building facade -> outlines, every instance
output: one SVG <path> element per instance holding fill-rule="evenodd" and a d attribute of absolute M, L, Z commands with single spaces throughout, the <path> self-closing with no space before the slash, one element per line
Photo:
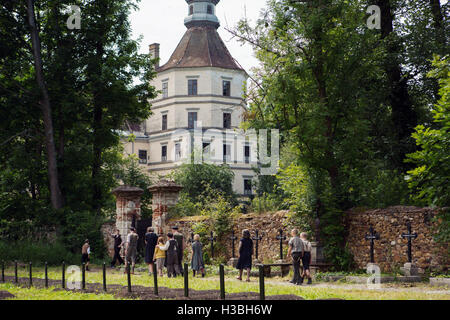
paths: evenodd
<path fill-rule="evenodd" d="M 257 163 L 257 151 L 256 138 L 244 134 L 239 128 L 246 105 L 242 95 L 247 78 L 245 70 L 234 60 L 217 32 L 220 25 L 215 13 L 219 0 L 186 0 L 188 7 L 188 15 L 184 21 L 187 30 L 167 63 L 161 66 L 156 65 L 157 76 L 151 83 L 159 92 L 157 98 L 152 101 L 152 116 L 139 126 L 132 125 L 127 129 L 137 137 L 133 142 L 124 142 L 126 154 L 135 154 L 139 157 L 140 163 L 148 173 L 154 176 L 164 177 L 181 164 L 188 161 L 213 163 L 218 165 L 225 163 L 229 165 L 235 174 L 233 189 L 240 196 L 248 196 L 252 194 L 252 183 L 255 173 L 252 169 Z M 150 55 L 155 58 L 159 58 L 159 44 L 150 44 Z"/>

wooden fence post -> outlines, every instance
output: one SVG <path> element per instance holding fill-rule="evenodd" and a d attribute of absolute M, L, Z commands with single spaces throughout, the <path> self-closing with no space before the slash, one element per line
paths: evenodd
<path fill-rule="evenodd" d="M 103 289 L 106 293 L 107 290 L 106 277 L 106 264 L 104 261 L 103 266 Z"/>
<path fill-rule="evenodd" d="M 127 266 L 127 279 L 128 293 L 131 293 L 132 292 L 131 285 L 131 275 L 130 271 L 131 267 L 129 263 Z"/>
<path fill-rule="evenodd" d="M 32 275 L 32 262 L 29 262 L 29 284 L 31 288 L 33 282 Z"/>
<path fill-rule="evenodd" d="M 221 300 L 225 300 L 225 287 L 224 270 L 224 265 L 222 264 L 221 263 L 219 268 L 220 280 L 220 298 Z"/>
<path fill-rule="evenodd" d="M 62 281 L 61 279 L 62 283 L 60 284 L 62 284 L 62 288 L 65 289 L 65 263 L 63 260 L 62 265 Z"/>
<path fill-rule="evenodd" d="M 158 294 L 158 283 L 157 276 L 158 278 L 157 271 L 155 268 L 153 275 L 154 277 L 154 294 L 158 296 L 159 292 Z"/>
<path fill-rule="evenodd" d="M 86 281 L 85 270 L 86 272 L 85 267 L 85 263 L 83 263 L 82 266 L 82 290 L 85 290 L 86 286 L 86 282 L 85 279 Z"/>
<path fill-rule="evenodd" d="M 18 283 L 18 264 L 16 260 L 15 263 L 15 283 Z"/>
<path fill-rule="evenodd" d="M 48 288 L 48 264 L 49 263 L 45 262 L 45 269 L 44 267 L 45 271 L 44 269 L 45 277 L 45 288 Z"/>
<path fill-rule="evenodd" d="M 265 300 L 265 291 L 264 274 L 264 267 L 265 266 L 261 265 L 259 267 L 259 277 L 260 295 L 260 300 Z"/>
<path fill-rule="evenodd" d="M 185 297 L 189 297 L 189 278 L 188 269 L 188 265 L 186 262 L 184 265 L 184 295 Z"/>

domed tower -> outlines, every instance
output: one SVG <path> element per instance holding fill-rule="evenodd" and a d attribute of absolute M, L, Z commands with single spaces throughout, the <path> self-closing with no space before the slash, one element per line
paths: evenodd
<path fill-rule="evenodd" d="M 195 158 L 197 162 L 202 161 L 218 164 L 225 162 L 229 164 L 235 175 L 232 187 L 237 194 L 249 197 L 252 192 L 252 181 L 254 174 L 252 167 L 256 162 L 257 146 L 243 135 L 237 132 L 246 106 L 243 97 L 247 74 L 239 64 L 231 55 L 217 31 L 220 26 L 216 13 L 216 6 L 220 0 L 186 0 L 188 7 L 188 14 L 184 21 L 187 30 L 168 61 L 161 66 L 156 66 L 157 77 L 151 83 L 160 92 L 155 100 L 151 101 L 153 114 L 145 123 L 134 141 L 126 144 L 126 152 L 139 154 L 140 162 L 151 175 L 164 176 L 191 158 L 191 153 L 200 151 L 201 155 Z M 150 44 L 150 55 L 159 59 L 159 44 Z M 197 138 L 200 132 L 201 139 Z"/>
<path fill-rule="evenodd" d="M 216 5 L 218 4 L 220 0 L 185 0 L 188 4 L 189 8 L 189 13 L 184 22 L 187 28 L 195 26 L 205 26 L 207 25 L 215 27 L 217 29 L 220 25 L 219 21 L 215 14 Z"/>

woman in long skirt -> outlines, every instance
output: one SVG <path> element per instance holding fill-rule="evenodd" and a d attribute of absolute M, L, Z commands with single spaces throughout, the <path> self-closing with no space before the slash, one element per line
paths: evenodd
<path fill-rule="evenodd" d="M 200 242 L 200 237 L 197 233 L 194 237 L 194 241 L 192 245 L 192 256 L 191 267 L 193 271 L 193 276 L 195 277 L 200 270 L 203 278 L 205 275 L 203 258 L 202 245 Z"/>
<path fill-rule="evenodd" d="M 248 229 L 242 230 L 242 238 L 239 245 L 239 257 L 236 268 L 239 269 L 239 275 L 237 278 L 238 280 L 242 280 L 243 269 L 247 269 L 247 277 L 246 281 L 250 283 L 250 273 L 252 265 L 253 246 L 253 242 L 250 237 L 250 233 Z"/>

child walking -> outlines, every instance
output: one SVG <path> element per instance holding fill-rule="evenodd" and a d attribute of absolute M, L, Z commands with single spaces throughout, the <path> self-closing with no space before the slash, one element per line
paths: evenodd
<path fill-rule="evenodd" d="M 196 273 L 201 272 L 203 278 L 204 276 L 205 278 L 204 265 L 202 249 L 202 245 L 200 242 L 200 235 L 196 234 L 193 239 L 194 241 L 192 245 L 192 257 L 191 266 L 193 271 L 193 275 L 195 278 L 196 274 Z"/>
<path fill-rule="evenodd" d="M 161 278 L 163 275 L 164 264 L 166 255 L 165 251 L 161 249 L 161 247 L 163 248 L 165 244 L 164 243 L 164 238 L 159 236 L 157 244 L 155 248 L 154 257 L 155 262 L 156 260 L 156 269 L 158 273 L 158 274 Z"/>
<path fill-rule="evenodd" d="M 304 249 L 304 253 L 302 258 L 303 270 L 301 280 L 302 283 L 305 276 L 308 278 L 307 284 L 311 284 L 312 282 L 310 271 L 311 257 L 312 259 L 311 252 L 311 243 L 308 241 L 306 233 L 301 233 L 300 237 L 303 242 Z"/>

